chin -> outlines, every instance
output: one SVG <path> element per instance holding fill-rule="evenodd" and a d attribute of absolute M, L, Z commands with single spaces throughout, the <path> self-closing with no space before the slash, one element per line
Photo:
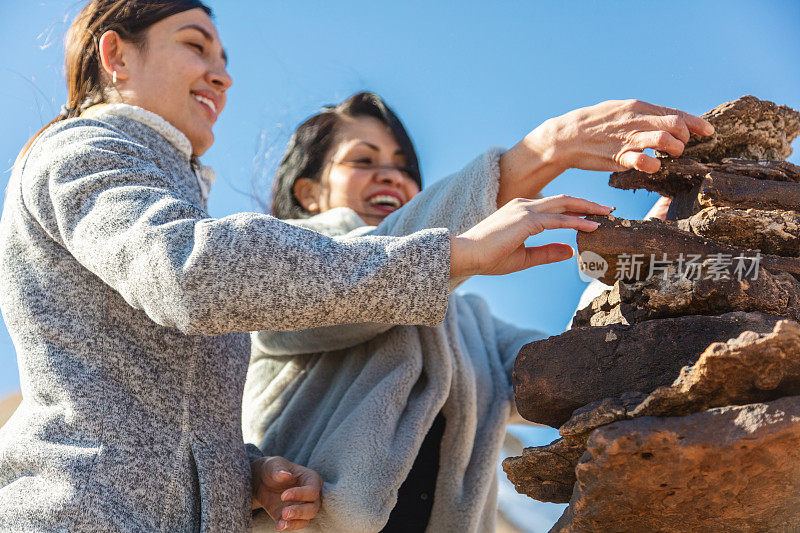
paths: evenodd
<path fill-rule="evenodd" d="M 214 135 L 209 131 L 189 137 L 193 150 L 193 155 L 199 157 L 203 155 L 214 143 Z"/>

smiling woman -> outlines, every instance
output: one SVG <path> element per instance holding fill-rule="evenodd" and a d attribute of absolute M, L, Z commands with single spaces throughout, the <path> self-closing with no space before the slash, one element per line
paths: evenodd
<path fill-rule="evenodd" d="M 0 431 L 0 531 L 247 531 L 251 510 L 264 508 L 279 530 L 303 528 L 319 509 L 322 480 L 317 473 L 279 457 L 265 458 L 256 446 L 243 444 L 240 402 L 250 353 L 249 330 L 288 330 L 375 320 L 387 324 L 437 325 L 445 315 L 450 282 L 473 274 L 510 272 L 571 256 L 570 248 L 557 244 L 526 250 L 524 239 L 549 227 L 593 231 L 598 225 L 576 217 L 541 216 L 522 200 L 456 235 L 442 227 L 386 238 L 329 237 L 256 213 L 240 213 L 217 219 L 206 212 L 211 174 L 197 159 L 214 143 L 213 128 L 231 85 L 224 51 L 207 7 L 197 0 L 93 0 L 81 11 L 68 32 L 66 59 L 68 102 L 62 114 L 30 140 L 15 162 L 0 220 L 0 309 L 16 348 L 23 401 Z M 393 145 L 376 162 L 396 180 L 403 170 L 383 168 L 385 161 L 411 168 L 410 150 L 403 162 Z M 361 157 L 340 160 L 340 167 L 363 172 Z M 362 191 L 368 206 L 393 195 Z"/>
<path fill-rule="evenodd" d="M 328 107 L 304 121 L 293 134 L 273 183 L 271 214 L 282 219 L 304 218 L 337 207 L 351 207 L 367 222 L 375 226 L 386 216 L 410 200 L 422 187 L 418 158 L 412 142 L 401 121 L 379 96 L 371 93 L 359 93 L 338 105 Z M 375 170 L 380 170 L 380 180 L 374 181 L 372 176 Z"/>
<path fill-rule="evenodd" d="M 497 320 L 479 297 L 450 294 L 444 322 L 436 327 L 395 326 L 378 322 L 296 331 L 260 331 L 253 334 L 253 351 L 243 400 L 245 438 L 317 470 L 326 482 L 319 514 L 308 527 L 321 533 L 400 533 L 428 531 L 495 531 L 497 487 L 496 465 L 505 427 L 514 411 L 510 375 L 519 347 L 544 335 Z M 458 234 L 475 223 L 523 205 L 535 217 L 576 217 L 591 213 L 608 214 L 610 208 L 579 198 L 563 195 L 526 201 L 567 167 L 612 169 L 624 163 L 655 169 L 659 163 L 635 149 L 660 138 L 676 140 L 666 147 L 677 155 L 684 146 L 671 133 L 652 131 L 671 123 L 674 134 L 688 140 L 689 127 L 707 129 L 704 122 L 680 112 L 640 102 L 605 102 L 546 121 L 510 150 L 490 149 L 462 170 L 422 191 L 416 154 L 404 127 L 382 99 L 373 93 L 360 93 L 305 120 L 293 135 L 279 169 L 272 203 L 275 216 L 296 215 L 290 223 L 331 235 L 399 236 L 428 227 L 445 227 Z M 553 261 L 568 257 L 566 244 L 545 244 Z M 635 138 L 643 129 L 647 133 L 641 141 Z"/>

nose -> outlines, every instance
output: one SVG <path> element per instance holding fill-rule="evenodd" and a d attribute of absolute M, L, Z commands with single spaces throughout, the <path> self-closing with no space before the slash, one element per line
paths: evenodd
<path fill-rule="evenodd" d="M 390 183 L 399 186 L 402 184 L 404 178 L 403 175 L 399 169 L 395 167 L 382 167 L 376 169 L 376 180 L 382 183 Z"/>
<path fill-rule="evenodd" d="M 233 82 L 224 65 L 221 65 L 209 71 L 208 76 L 208 80 L 212 86 L 214 86 L 219 91 L 223 93 L 231 87 Z"/>

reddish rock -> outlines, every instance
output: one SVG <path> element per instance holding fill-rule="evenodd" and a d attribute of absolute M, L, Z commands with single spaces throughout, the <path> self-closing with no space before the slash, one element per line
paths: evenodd
<path fill-rule="evenodd" d="M 626 392 L 648 393 L 660 386 L 672 383 L 684 365 L 692 365 L 711 342 L 724 341 L 736 337 L 743 331 L 771 332 L 780 318 L 764 314 L 736 312 L 717 316 L 689 316 L 651 320 L 632 326 L 617 325 L 572 329 L 560 335 L 528 344 L 522 348 L 517 358 L 513 375 L 513 384 L 518 412 L 527 420 L 556 427 L 567 421 L 575 410 L 591 402 L 617 397 Z"/>
<path fill-rule="evenodd" d="M 791 142 L 800 134 L 800 113 L 786 106 L 782 106 L 747 95 L 736 100 L 724 103 L 701 116 L 715 126 L 715 133 L 708 137 L 700 137 L 692 135 L 682 155 L 704 161 L 718 161 L 727 157 L 757 160 L 777 160 L 786 158 L 792 153 Z"/>
<path fill-rule="evenodd" d="M 568 509 L 552 530 L 558 532 L 610 531 L 621 532 L 637 532 L 650 531 L 684 533 L 688 531 L 709 532 L 800 531 L 800 397 L 786 397 L 772 402 L 719 408 L 682 417 L 647 417 L 617 422 L 595 430 L 587 441 L 587 451 L 576 468 L 577 483 Z"/>

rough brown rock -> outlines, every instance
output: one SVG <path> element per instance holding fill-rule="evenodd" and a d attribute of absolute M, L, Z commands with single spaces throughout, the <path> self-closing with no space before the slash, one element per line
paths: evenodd
<path fill-rule="evenodd" d="M 707 174 L 698 187 L 698 194 L 696 200 L 698 208 L 709 207 L 733 207 L 743 209 L 751 208 L 765 210 L 784 210 L 797 211 L 800 207 L 800 184 L 791 182 L 784 182 L 765 180 L 724 172 L 714 172 Z"/>
<path fill-rule="evenodd" d="M 767 269 L 760 269 L 757 279 L 744 279 L 740 281 L 734 278 L 716 280 L 709 278 L 692 279 L 677 275 L 672 266 L 666 276 L 655 276 L 641 282 L 629 283 L 617 281 L 612 288 L 599 296 L 585 308 L 577 311 L 571 327 L 602 326 L 616 324 L 635 324 L 650 319 L 691 315 L 713 315 L 736 311 L 756 311 L 790 318 L 800 321 L 800 281 L 786 273 L 771 274 Z"/>
<path fill-rule="evenodd" d="M 570 489 L 575 481 L 575 469 L 585 449 L 588 438 L 594 430 L 617 421 L 648 416 L 682 416 L 720 406 L 746 404 L 800 394 L 800 323 L 785 320 L 777 323 L 771 333 L 744 332 L 736 338 L 723 343 L 715 343 L 706 348 L 694 365 L 683 368 L 679 376 L 671 385 L 660 387 L 649 394 L 629 393 L 595 402 L 575 411 L 571 417 L 558 431 L 563 437 L 546 446 L 525 449 L 522 456 L 509 458 L 503 462 L 503 468 L 518 491 L 543 501 L 562 503 L 569 501 L 571 494 Z"/>
<path fill-rule="evenodd" d="M 782 106 L 747 95 L 736 100 L 725 103 L 702 115 L 707 120 L 715 127 L 715 133 L 708 137 L 700 137 L 692 135 L 686 145 L 683 155 L 703 161 L 717 161 L 728 157 L 757 160 L 777 160 L 786 158 L 792 153 L 791 142 L 800 134 L 800 113 L 786 106 Z"/>
<path fill-rule="evenodd" d="M 737 247 L 760 251 L 766 254 L 794 257 L 800 256 L 800 217 L 796 211 L 771 211 L 755 209 L 739 209 L 727 207 L 707 207 L 687 219 L 676 221 L 679 229 L 701 236 L 711 238 L 717 241 Z"/>
<path fill-rule="evenodd" d="M 514 484 L 516 491 L 543 502 L 560 503 L 569 503 L 576 479 L 574 473 L 575 467 L 586 448 L 585 438 L 582 442 L 574 442 L 561 438 L 546 446 L 532 447 L 525 448 L 520 456 L 506 458 L 502 463 L 502 467 L 508 478 Z"/>
<path fill-rule="evenodd" d="M 595 430 L 587 442 L 587 451 L 576 468 L 577 483 L 568 509 L 551 531 L 567 532 L 600 531 L 631 532 L 651 531 L 683 533 L 687 531 L 709 532 L 800 531 L 800 474 L 800 397 L 787 397 L 772 402 L 719 408 L 683 417 L 647 417 L 617 422 Z"/>
<path fill-rule="evenodd" d="M 772 333 L 765 334 L 748 331 L 724 343 L 712 343 L 703 353 L 695 364 L 682 370 L 680 375 L 673 384 L 656 389 L 638 406 L 631 412 L 632 416 L 682 416 L 705 409 L 728 405 L 737 405 L 789 396 L 800 395 L 800 323 L 784 320 L 777 323 Z"/>
<path fill-rule="evenodd" d="M 621 171 L 612 173 L 609 179 L 609 186 L 616 188 L 626 190 L 644 189 L 649 191 L 656 192 L 664 196 L 673 197 L 680 191 L 688 190 L 699 184 L 705 175 L 712 170 L 711 166 L 686 157 L 661 159 L 661 167 L 657 172 L 650 174 L 636 170 Z"/>
<path fill-rule="evenodd" d="M 710 171 L 719 171 L 753 178 L 765 181 L 800 182 L 800 167 L 786 161 L 778 160 L 759 160 L 755 161 L 746 159 L 730 158 L 725 158 L 719 163 L 714 163 L 708 164 Z"/>
<path fill-rule="evenodd" d="M 657 220 L 632 221 L 613 217 L 591 215 L 585 218 L 600 222 L 600 227 L 591 232 L 578 232 L 577 241 L 580 257 L 588 251 L 601 256 L 607 263 L 608 269 L 597 278 L 609 285 L 613 284 L 619 276 L 626 281 L 639 281 L 647 278 L 650 273 L 650 259 L 652 255 L 659 261 L 675 262 L 691 255 L 699 255 L 704 259 L 721 254 L 734 257 L 755 257 L 755 251 L 718 242 L 680 229 L 673 223 L 667 223 Z M 761 254 L 760 266 L 774 272 L 788 272 L 795 275 L 800 275 L 800 258 Z M 630 258 L 632 254 L 639 254 L 637 261 L 640 265 L 639 270 L 625 268 L 619 261 L 622 256 Z"/>
<path fill-rule="evenodd" d="M 703 163 L 688 157 L 668 157 L 660 159 L 661 167 L 657 172 L 650 174 L 636 170 L 630 170 L 611 173 L 609 180 L 609 186 L 625 190 L 645 189 L 669 197 L 673 197 L 680 192 L 689 190 L 698 185 L 706 175 L 712 172 L 720 172 L 747 177 L 764 181 L 800 182 L 800 167 L 786 161 L 772 160 L 755 161 L 732 158 L 728 158 L 716 163 Z"/>
<path fill-rule="evenodd" d="M 737 336 L 743 331 L 770 332 L 779 318 L 761 313 L 734 312 L 718 316 L 689 316 L 651 320 L 631 326 L 621 325 L 572 329 L 560 335 L 528 344 L 521 349 L 516 361 L 513 376 L 514 391 L 518 412 L 527 420 L 557 427 L 568 420 L 573 411 L 589 403 L 618 396 L 628 391 L 648 393 L 660 386 L 672 383 L 679 374 L 682 367 L 693 363 L 711 342 L 724 341 Z"/>

